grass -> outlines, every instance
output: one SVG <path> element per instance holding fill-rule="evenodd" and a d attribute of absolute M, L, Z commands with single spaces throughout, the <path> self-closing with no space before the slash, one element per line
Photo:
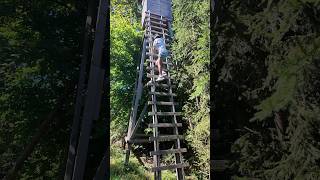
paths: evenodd
<path fill-rule="evenodd" d="M 113 180 L 136 180 L 153 179 L 153 173 L 145 170 L 135 157 L 131 155 L 130 157 L 129 164 L 126 168 L 124 165 L 124 160 L 125 154 L 124 156 L 123 150 L 115 145 L 114 144 L 111 148 L 110 169 L 110 179 Z M 163 171 L 162 175 L 162 179 L 167 180 L 176 180 L 175 173 L 174 173 L 170 171 Z"/>

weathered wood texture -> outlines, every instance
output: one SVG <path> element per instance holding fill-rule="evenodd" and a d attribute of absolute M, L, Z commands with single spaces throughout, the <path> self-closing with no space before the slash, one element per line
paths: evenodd
<path fill-rule="evenodd" d="M 142 26 L 144 23 L 144 21 L 146 17 L 146 13 L 145 12 L 149 10 L 153 14 L 160 16 L 164 16 L 165 17 L 169 20 L 172 20 L 172 1 L 170 0 L 143 0 L 142 3 L 143 7 L 142 12 Z"/>

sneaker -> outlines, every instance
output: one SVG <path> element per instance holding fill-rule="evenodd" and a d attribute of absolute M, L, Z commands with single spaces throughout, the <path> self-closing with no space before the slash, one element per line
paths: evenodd
<path fill-rule="evenodd" d="M 156 80 L 157 82 L 161 81 L 165 79 L 163 75 L 162 76 L 160 75 Z"/>
<path fill-rule="evenodd" d="M 162 75 L 165 76 L 167 76 L 167 73 L 164 71 L 162 71 Z"/>

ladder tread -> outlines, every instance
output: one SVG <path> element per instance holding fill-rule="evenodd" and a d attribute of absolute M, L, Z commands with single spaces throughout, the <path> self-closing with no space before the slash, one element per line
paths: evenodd
<path fill-rule="evenodd" d="M 183 114 L 180 112 L 148 112 L 148 115 L 151 116 L 155 115 L 164 116 L 172 116 L 174 115 L 179 116 Z"/>
<path fill-rule="evenodd" d="M 152 30 L 153 29 L 149 30 L 147 29 L 146 28 L 145 33 L 150 32 L 156 34 L 158 34 L 162 36 L 163 34 L 163 32 L 162 31 Z M 170 35 L 166 33 L 164 33 L 164 35 L 170 37 Z"/>
<path fill-rule="evenodd" d="M 162 29 L 166 32 L 168 32 L 168 29 L 164 27 L 154 26 L 150 25 L 152 26 L 148 26 L 152 28 L 150 29 L 157 29 L 162 30 Z"/>
<path fill-rule="evenodd" d="M 159 127 L 182 127 L 182 123 L 160 123 L 156 124 L 151 124 L 147 125 L 150 127 L 148 128 Z"/>
<path fill-rule="evenodd" d="M 155 24 L 161 26 L 163 26 L 165 29 L 167 26 L 167 24 L 154 21 L 150 20 L 152 21 L 150 21 L 147 19 L 146 18 L 144 24 L 145 22 L 145 24 L 150 22 L 150 25 L 151 24 Z M 147 24 L 147 26 L 148 26 L 148 25 Z"/>
<path fill-rule="evenodd" d="M 157 92 L 149 92 L 150 95 L 154 95 L 163 96 L 177 96 L 177 94 L 173 93 Z"/>
<path fill-rule="evenodd" d="M 152 75 L 148 73 L 147 76 L 149 78 L 158 78 L 158 75 Z M 168 76 L 164 76 L 165 79 L 169 79 L 170 78 Z M 170 79 L 174 80 L 173 79 L 171 76 Z"/>
<path fill-rule="evenodd" d="M 187 152 L 187 149 L 185 148 L 180 148 L 178 149 L 171 149 L 165 150 L 151 151 L 150 154 L 151 156 L 156 155 L 162 155 L 176 153 L 182 153 Z"/>
<path fill-rule="evenodd" d="M 145 68 L 148 70 L 155 70 L 157 73 L 158 69 L 157 67 L 149 67 L 149 66 Z M 162 70 L 168 72 L 168 69 L 164 68 L 162 68 Z"/>
<path fill-rule="evenodd" d="M 147 86 L 153 86 L 153 85 L 157 87 L 162 87 L 167 88 L 171 87 L 174 88 L 177 86 L 173 85 L 169 86 L 168 84 L 164 84 L 154 83 L 148 83 Z"/>
<path fill-rule="evenodd" d="M 146 52 L 146 55 L 149 56 L 154 56 L 158 57 L 159 55 L 156 53 L 154 53 Z M 167 58 L 171 58 L 170 54 L 168 57 L 167 55 Z"/>
<path fill-rule="evenodd" d="M 149 137 L 150 142 L 151 141 L 156 141 L 154 140 L 161 141 L 170 141 L 178 139 L 184 139 L 184 136 L 182 135 L 159 135 L 161 136 L 153 137 L 155 136 Z"/>
<path fill-rule="evenodd" d="M 159 101 L 155 103 L 158 105 L 178 105 L 178 103 L 176 102 L 171 102 Z M 154 102 L 152 101 L 148 101 L 149 106 L 150 105 L 154 104 Z"/>
<path fill-rule="evenodd" d="M 157 17 L 162 17 L 166 19 L 168 18 L 159 14 L 148 11 L 145 11 L 146 15 L 150 15 L 149 14 L 152 16 Z"/>
<path fill-rule="evenodd" d="M 162 20 L 160 15 L 150 14 L 150 17 L 149 14 L 145 14 L 147 15 L 144 17 L 148 17 L 146 18 L 151 17 L 149 18 L 154 19 L 166 22 L 167 20 L 167 18 L 163 16 L 162 15 Z"/>
<path fill-rule="evenodd" d="M 163 65 L 164 64 L 174 65 L 170 62 L 168 62 L 162 61 Z M 155 63 L 156 61 L 157 60 L 152 60 L 148 59 L 145 61 L 150 62 L 151 62 Z"/>
<path fill-rule="evenodd" d="M 141 144 L 146 143 L 150 143 L 153 142 L 148 139 L 130 139 L 129 141 L 130 143 Z"/>
<path fill-rule="evenodd" d="M 187 167 L 190 165 L 187 163 L 179 163 L 177 164 L 169 165 L 165 166 L 153 167 L 151 169 L 152 172 L 159 171 L 174 169 Z"/>

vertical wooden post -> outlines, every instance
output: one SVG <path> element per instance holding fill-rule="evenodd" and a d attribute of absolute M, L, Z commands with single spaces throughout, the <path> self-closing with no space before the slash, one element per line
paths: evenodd
<path fill-rule="evenodd" d="M 85 30 L 83 46 L 83 55 L 80 67 L 79 78 L 78 84 L 77 87 L 77 94 L 75 108 L 71 133 L 70 138 L 68 156 L 64 178 L 64 180 L 71 180 L 72 178 L 74 164 L 76 153 L 78 138 L 80 129 L 81 117 L 81 110 L 83 106 L 85 95 L 83 93 L 85 82 L 86 70 L 86 66 L 87 66 L 90 47 L 90 41 L 94 26 L 93 24 L 96 12 L 96 5 L 95 0 L 92 0 L 88 2 L 88 10 L 86 22 L 85 26 Z"/>
<path fill-rule="evenodd" d="M 97 19 L 95 35 L 94 43 L 91 62 L 89 78 L 88 85 L 88 93 L 85 105 L 84 107 L 83 120 L 81 127 L 81 131 L 77 150 L 77 154 L 75 160 L 75 165 L 72 180 L 82 180 L 83 178 L 87 156 L 88 145 L 90 136 L 92 123 L 96 115 L 99 110 L 95 108 L 97 103 L 101 103 L 101 99 L 102 91 L 98 87 L 102 87 L 103 81 L 101 78 L 101 74 L 103 74 L 105 70 L 103 69 L 102 56 L 103 46 L 105 39 L 105 35 L 107 16 L 107 11 L 108 5 L 107 0 L 100 0 Z"/>

